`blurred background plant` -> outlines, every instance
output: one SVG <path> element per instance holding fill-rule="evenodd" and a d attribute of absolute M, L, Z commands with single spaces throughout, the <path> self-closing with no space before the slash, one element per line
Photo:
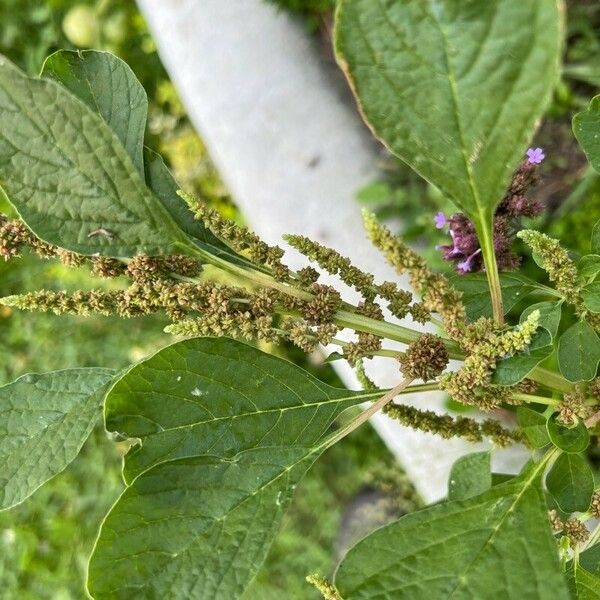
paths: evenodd
<path fill-rule="evenodd" d="M 199 195 L 228 217 L 242 220 L 193 128 L 160 60 L 148 29 L 134 2 L 63 0 L 0 0 L 0 52 L 31 74 L 38 74 L 46 56 L 61 48 L 97 48 L 115 53 L 129 64 L 146 89 L 149 99 L 147 142 L 165 157 L 181 186 Z M 248 598 L 319 597 L 317 592 L 302 584 L 303 576 L 316 567 L 323 573 L 331 572 L 340 549 L 369 530 L 416 506 L 414 491 L 375 433 L 362 429 L 340 448 L 335 447 L 301 483 L 277 541 Z M 98 427 L 75 462 L 21 506 L 0 514 L 0 596 L 2 600 L 81 599 L 87 561 L 101 518 L 123 488 L 120 473 L 120 458 L 126 447 L 109 441 L 102 427 Z M 143 358 L 172 340 L 161 332 L 166 323 L 157 317 L 133 319 L 127 322 L 111 318 L 84 318 L 27 313 L 1 308 L 0 313 L 0 386 L 23 374 L 79 366 L 102 366 L 118 369 Z M 0 262 L 0 292 L 2 296 L 43 287 L 58 290 L 114 285 L 90 277 L 85 269 L 67 269 L 59 263 L 24 255 L 19 261 Z M 340 384 L 331 368 L 293 348 L 276 350 L 330 383 Z M 286 1 L 288 9 L 306 14 L 317 27 L 319 14 L 332 6 L 331 0 Z M 0 201 L 0 212 L 11 212 L 7 204 Z"/>

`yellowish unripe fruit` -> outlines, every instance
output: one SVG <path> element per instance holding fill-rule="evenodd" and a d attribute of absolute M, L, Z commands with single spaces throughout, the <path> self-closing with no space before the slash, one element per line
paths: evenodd
<path fill-rule="evenodd" d="M 96 13 L 93 7 L 84 5 L 77 5 L 70 10 L 65 16 L 62 24 L 64 33 L 68 40 L 76 46 L 83 47 L 92 47 L 96 45 L 98 40 L 99 25 Z"/>

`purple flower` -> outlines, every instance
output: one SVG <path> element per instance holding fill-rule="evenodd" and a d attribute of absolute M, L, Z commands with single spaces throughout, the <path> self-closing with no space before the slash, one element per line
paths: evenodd
<path fill-rule="evenodd" d="M 435 226 L 437 229 L 441 229 L 445 227 L 447 223 L 447 220 L 445 215 L 443 212 L 439 212 L 435 215 L 434 220 Z"/>
<path fill-rule="evenodd" d="M 482 251 L 479 249 L 473 253 L 464 260 L 456 264 L 456 266 L 459 273 L 465 273 L 471 271 L 473 267 L 473 261 L 477 255 Z"/>
<path fill-rule="evenodd" d="M 528 164 L 539 164 L 545 159 L 545 155 L 543 149 L 538 147 L 539 148 L 530 148 L 527 150 Z"/>

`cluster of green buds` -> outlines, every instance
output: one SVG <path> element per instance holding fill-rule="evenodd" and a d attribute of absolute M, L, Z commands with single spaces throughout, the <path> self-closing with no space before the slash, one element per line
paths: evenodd
<path fill-rule="evenodd" d="M 507 327 L 484 317 L 470 323 L 459 292 L 446 277 L 431 270 L 424 260 L 368 212 L 364 219 L 367 236 L 399 275 L 408 275 L 414 294 L 389 281 L 380 282 L 336 251 L 303 236 L 291 235 L 284 237 L 288 244 L 305 256 L 309 264 L 296 272 L 284 263 L 284 249 L 268 245 L 255 234 L 219 214 L 191 196 L 181 192 L 195 218 L 240 257 L 239 265 L 222 259 L 205 269 L 197 258 L 180 255 L 123 259 L 75 254 L 38 240 L 21 221 L 0 216 L 0 257 L 15 259 L 26 249 L 43 258 L 57 258 L 70 267 L 88 265 L 93 276 L 116 279 L 110 285 L 87 291 L 38 290 L 1 299 L 2 304 L 26 310 L 50 311 L 56 314 L 136 316 L 164 312 L 171 321 L 165 331 L 178 336 L 228 336 L 271 343 L 287 340 L 308 353 L 322 346 L 337 345 L 341 356 L 354 366 L 364 387 L 375 387 L 364 372 L 364 361 L 380 355 L 397 361 L 405 381 L 417 381 L 401 391 L 407 393 L 441 390 L 460 403 L 488 411 L 507 405 L 540 402 L 554 405 L 564 423 L 573 423 L 596 410 L 588 396 L 598 398 L 594 386 L 574 388 L 565 382 L 556 387 L 557 376 L 539 370 L 531 375 L 549 393 L 561 392 L 562 400 L 536 395 L 537 385 L 530 378 L 512 386 L 494 385 L 492 377 L 498 361 L 528 348 L 539 327 L 539 312 L 533 311 L 518 327 Z M 482 420 L 433 412 L 390 402 L 383 411 L 403 424 L 447 438 L 457 436 L 474 442 L 487 438 L 499 445 L 526 441 L 518 429 L 502 426 L 497 419 Z M 577 300 L 580 289 L 568 258 L 543 236 L 524 232 L 522 236 L 543 258 L 557 287 Z M 319 282 L 324 271 L 360 293 L 361 299 L 357 304 L 347 303 L 333 286 Z M 407 327 L 398 321 L 410 318 L 416 324 L 432 323 L 438 333 L 422 333 L 418 327 Z M 355 339 L 337 339 L 340 331 L 350 329 Z M 448 370 L 451 359 L 463 362 L 458 370 Z M 389 346 L 390 341 L 404 343 L 404 351 Z"/>

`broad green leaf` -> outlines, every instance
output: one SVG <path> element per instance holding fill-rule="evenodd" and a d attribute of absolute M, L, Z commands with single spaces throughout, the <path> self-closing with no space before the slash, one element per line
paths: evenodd
<path fill-rule="evenodd" d="M 130 370 L 114 386 L 106 398 L 106 427 L 141 442 L 127 454 L 123 473 L 129 486 L 109 513 L 101 529 L 90 564 L 88 588 L 95 598 L 135 597 L 168 598 L 174 597 L 223 600 L 238 598 L 261 565 L 296 483 L 322 450 L 322 439 L 335 418 L 344 410 L 364 400 L 381 396 L 381 391 L 353 392 L 328 386 L 292 364 L 227 338 L 197 338 L 172 345 Z"/>
<path fill-rule="evenodd" d="M 456 276 L 452 278 L 452 285 L 463 293 L 462 300 L 465 305 L 469 319 L 473 321 L 481 317 L 492 317 L 488 280 L 486 274 L 477 274 Z M 521 300 L 539 287 L 536 282 L 516 274 L 501 274 L 500 277 L 504 308 L 507 313 Z"/>
<path fill-rule="evenodd" d="M 582 297 L 584 304 L 589 311 L 593 313 L 600 313 L 600 282 L 593 282 L 587 284 L 582 290 Z"/>
<path fill-rule="evenodd" d="M 360 542 L 346 554 L 336 573 L 335 583 L 344 600 L 440 600 L 450 598 L 505 598 L 509 600 L 521 600 L 525 598 L 551 598 L 555 600 L 565 600 L 569 597 L 559 568 L 556 545 L 548 525 L 546 507 L 541 482 L 544 465 L 538 464 L 519 477 L 467 500 L 441 503 L 401 518 L 396 522 L 377 530 Z"/>
<path fill-rule="evenodd" d="M 116 134 L 141 175 L 144 171 L 143 147 L 148 105 L 146 93 L 127 63 L 110 53 L 97 51 L 80 51 L 61 50 L 47 57 L 42 68 L 41 76 L 56 81 L 100 115 Z"/>
<path fill-rule="evenodd" d="M 567 427 L 558 421 L 555 414 L 546 421 L 547 432 L 553 444 L 564 452 L 575 454 L 582 452 L 589 446 L 590 440 L 589 432 L 583 423 L 579 422 L 575 425 L 571 427 Z"/>
<path fill-rule="evenodd" d="M 359 100 L 363 114 L 378 137 L 398 156 L 455 202 L 474 221 L 479 233 L 491 225 L 493 210 L 504 194 L 509 177 L 519 162 L 536 125 L 549 101 L 558 77 L 562 32 L 562 5 L 554 0 L 505 0 L 493 2 L 486 0 L 449 0 L 407 1 L 341 0 L 338 6 L 335 38 L 337 55 Z M 526 23 L 527 27 L 516 27 L 516 23 Z"/>
<path fill-rule="evenodd" d="M 525 350 L 498 361 L 491 380 L 494 384 L 510 386 L 515 384 L 525 379 L 537 365 L 551 355 L 554 349 L 552 342 L 552 336 L 544 327 L 536 332 L 529 347 Z"/>
<path fill-rule="evenodd" d="M 26 223 L 40 239 L 76 252 L 121 257 L 126 257 L 142 254 L 155 255 L 172 253 L 190 246 L 187 236 L 179 228 L 159 201 L 146 186 L 117 136 L 102 118 L 60 85 L 53 81 L 28 77 L 2 56 L 0 62 L 0 180 L 4 193 Z M 105 229 L 109 234 L 97 233 Z"/>
<path fill-rule="evenodd" d="M 536 310 L 540 312 L 539 323 L 539 327 L 547 330 L 554 339 L 557 334 L 561 318 L 562 302 L 544 301 L 528 306 L 521 315 L 520 319 L 520 323 L 523 323 L 532 312 Z"/>
<path fill-rule="evenodd" d="M 557 459 L 546 477 L 546 486 L 559 507 L 564 513 L 584 512 L 589 508 L 594 488 L 594 477 L 587 460 L 579 454 L 569 454 L 563 453 Z"/>
<path fill-rule="evenodd" d="M 491 487 L 492 483 L 491 464 L 489 451 L 485 451 L 469 454 L 459 458 L 452 466 L 449 478 L 448 491 L 448 500 L 465 500 L 483 493 Z"/>
<path fill-rule="evenodd" d="M 587 322 L 582 320 L 574 324 L 561 335 L 558 346 L 558 363 L 561 374 L 568 380 L 572 382 L 589 381 L 595 377 L 600 359 L 600 340 L 594 330 Z"/>
<path fill-rule="evenodd" d="M 550 438 L 547 431 L 546 424 L 547 419 L 539 412 L 520 405 L 517 409 L 517 418 L 519 426 L 527 438 L 530 444 L 535 448 L 542 448 L 550 443 Z"/>
<path fill-rule="evenodd" d="M 590 573 L 579 564 L 575 564 L 572 569 L 567 572 L 567 578 L 572 599 L 575 600 L 600 600 L 600 578 Z"/>
<path fill-rule="evenodd" d="M 573 131 L 580 145 L 587 157 L 589 162 L 596 171 L 600 171 L 600 95 L 593 98 L 585 110 L 575 115 L 573 119 Z M 593 246 L 593 252 L 597 250 L 597 246 Z"/>
<path fill-rule="evenodd" d="M 600 271 L 600 255 L 594 254 L 590 254 L 582 257 L 577 264 L 577 268 L 580 276 L 587 281 L 593 281 Z M 598 230 L 598 234 L 600 235 L 600 230 Z"/>
<path fill-rule="evenodd" d="M 56 81 L 100 115 L 117 135 L 148 186 L 169 213 L 174 222 L 203 250 L 212 256 L 221 256 L 229 261 L 247 265 L 248 261 L 240 257 L 197 221 L 181 197 L 177 194 L 179 187 L 159 154 L 143 146 L 147 114 L 147 98 L 142 86 L 126 63 L 110 53 L 94 51 L 58 51 L 47 59 L 42 70 L 42 76 Z"/>
<path fill-rule="evenodd" d="M 105 386 L 115 374 L 110 370 L 89 368 L 65 370 L 38 375 L 28 374 L 0 388 L 0 461 L 2 465 L 0 480 L 0 509 L 6 509 L 22 502 L 46 482 L 64 469 L 74 460 L 100 416 Z"/>

